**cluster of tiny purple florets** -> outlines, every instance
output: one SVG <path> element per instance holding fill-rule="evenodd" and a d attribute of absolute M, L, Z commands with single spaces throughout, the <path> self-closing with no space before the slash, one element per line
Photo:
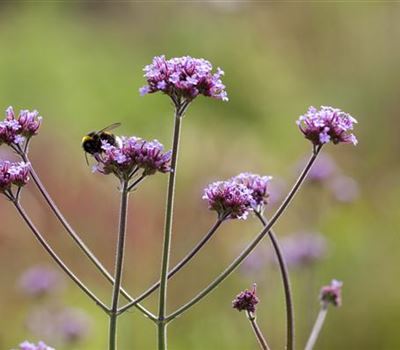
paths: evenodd
<path fill-rule="evenodd" d="M 225 73 L 218 67 L 216 73 L 212 73 L 212 66 L 210 62 L 204 59 L 193 58 L 189 56 L 174 58 L 167 60 L 164 55 L 154 57 L 152 64 L 145 66 L 144 71 L 144 75 L 148 84 L 140 89 L 141 95 L 160 91 L 170 96 L 174 101 L 178 101 L 182 98 L 189 102 L 200 94 L 206 96 L 225 101 L 229 100 L 228 99 L 224 84 L 222 83 L 221 78 Z"/>
<path fill-rule="evenodd" d="M 244 185 L 252 191 L 252 196 L 254 201 L 257 208 L 261 208 L 263 205 L 267 204 L 267 200 L 269 196 L 268 190 L 269 184 L 272 178 L 271 176 L 261 176 L 256 174 L 245 172 L 238 175 L 232 178 L 233 181 L 240 183 Z"/>
<path fill-rule="evenodd" d="M 350 133 L 349 131 L 353 130 L 353 127 L 357 122 L 355 118 L 339 109 L 322 105 L 320 110 L 318 110 L 314 107 L 310 107 L 307 112 L 307 113 L 299 117 L 297 124 L 307 139 L 308 139 L 316 146 L 320 146 L 331 141 L 335 144 L 342 143 L 351 143 L 355 146 L 358 142 L 354 134 Z"/>
<path fill-rule="evenodd" d="M 208 201 L 209 209 L 217 212 L 220 218 L 241 219 L 245 220 L 252 209 L 254 202 L 251 190 L 244 185 L 233 181 L 219 181 L 212 183 L 205 188 L 203 197 L 202 198 Z"/>
<path fill-rule="evenodd" d="M 202 198 L 208 201 L 209 209 L 217 212 L 220 218 L 241 219 L 246 219 L 249 213 L 250 212 L 257 208 L 258 209 L 265 204 L 268 196 L 267 187 L 271 177 L 267 176 L 261 176 L 249 173 L 242 173 L 226 181 L 219 181 L 212 183 L 205 188 L 203 197 Z"/>
<path fill-rule="evenodd" d="M 19 281 L 19 289 L 25 294 L 31 297 L 42 297 L 60 288 L 62 281 L 60 276 L 57 271 L 45 266 L 33 266 L 23 273 Z"/>
<path fill-rule="evenodd" d="M 40 341 L 37 345 L 33 343 L 26 341 L 19 345 L 19 350 L 55 350 L 54 348 L 47 346 L 44 342 Z"/>
<path fill-rule="evenodd" d="M 325 304 L 329 304 L 330 303 L 335 306 L 338 307 L 342 305 L 341 291 L 343 283 L 340 281 L 336 280 L 332 280 L 330 285 L 325 286 L 321 288 L 320 295 L 320 299 L 321 303 Z"/>
<path fill-rule="evenodd" d="M 232 307 L 238 310 L 238 311 L 242 311 L 244 310 L 253 313 L 255 313 L 256 309 L 256 305 L 259 303 L 259 299 L 256 295 L 256 285 L 254 284 L 252 289 L 250 290 L 247 289 L 238 294 L 236 297 L 232 302 Z"/>
<path fill-rule="evenodd" d="M 38 111 L 21 110 L 17 118 L 12 107 L 11 106 L 6 109 L 6 116 L 4 120 L 0 122 L 0 144 L 5 143 L 9 145 L 20 145 L 27 139 L 34 135 L 36 135 L 41 124 L 42 117 L 40 117 Z"/>
<path fill-rule="evenodd" d="M 13 163 L 8 161 L 0 161 L 0 192 L 5 193 L 3 192 L 11 190 L 12 185 L 19 187 L 23 186 L 27 183 L 29 179 L 30 163 L 21 162 L 17 163 Z"/>
<path fill-rule="evenodd" d="M 150 141 L 135 137 L 121 137 L 121 145 L 111 145 L 104 140 L 102 146 L 103 152 L 96 154 L 95 158 L 98 161 L 93 170 L 105 174 L 113 173 L 119 177 L 131 174 L 139 169 L 143 169 L 143 175 L 151 175 L 158 171 L 163 173 L 170 172 L 171 151 L 163 152 L 163 145 L 156 140 Z"/>

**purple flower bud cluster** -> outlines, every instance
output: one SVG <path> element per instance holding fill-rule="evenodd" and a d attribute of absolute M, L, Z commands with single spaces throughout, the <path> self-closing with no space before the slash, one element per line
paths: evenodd
<path fill-rule="evenodd" d="M 335 306 L 338 307 L 342 305 L 341 291 L 343 283 L 340 281 L 333 279 L 335 280 L 332 280 L 330 285 L 324 286 L 321 289 L 320 295 L 320 299 L 321 303 L 326 304 L 326 305 L 330 303 Z"/>
<path fill-rule="evenodd" d="M 309 108 L 306 114 L 300 116 L 296 123 L 306 138 L 310 140 L 315 146 L 320 146 L 331 141 L 335 144 L 342 143 L 351 143 L 355 146 L 358 142 L 354 134 L 349 133 L 357 122 L 352 116 L 336 108 L 325 106 L 321 106 L 321 110 L 317 110 L 314 106 Z"/>
<path fill-rule="evenodd" d="M 8 161 L 4 161 L 0 160 L 0 192 L 4 193 L 5 192 L 11 190 L 12 185 L 19 187 L 23 186 L 27 183 L 29 179 L 30 163 L 21 162 L 17 163 L 13 163 Z"/>
<path fill-rule="evenodd" d="M 268 193 L 268 185 L 271 179 L 271 176 L 262 176 L 250 173 L 240 173 L 240 174 L 226 181 L 217 181 L 207 186 L 204 190 L 204 194 L 202 198 L 208 201 L 209 209 L 217 212 L 220 218 L 241 219 L 245 220 L 250 212 L 256 209 L 259 210 L 263 205 L 267 203 Z"/>
<path fill-rule="evenodd" d="M 19 345 L 19 350 L 56 350 L 53 348 L 48 346 L 43 342 L 41 341 L 36 345 L 33 343 L 26 341 Z"/>
<path fill-rule="evenodd" d="M 232 302 L 232 307 L 238 310 L 238 311 L 242 311 L 244 310 L 253 313 L 255 313 L 256 309 L 256 305 L 259 303 L 259 299 L 256 295 L 256 284 L 254 284 L 252 289 L 250 290 L 247 289 L 238 294 L 234 300 Z"/>
<path fill-rule="evenodd" d="M 270 180 L 273 178 L 270 176 L 262 176 L 246 172 L 238 175 L 232 178 L 233 181 L 240 183 L 244 185 L 252 191 L 252 195 L 256 206 L 260 209 L 263 205 L 267 204 L 267 200 L 269 196 L 269 192 L 268 192 Z"/>
<path fill-rule="evenodd" d="M 22 275 L 19 281 L 18 285 L 22 292 L 27 295 L 33 297 L 41 297 L 45 295 L 49 294 L 59 289 L 62 285 L 62 281 L 61 277 L 57 271 L 48 267 L 42 266 L 34 266 L 25 271 Z"/>
<path fill-rule="evenodd" d="M 0 122 L 0 144 L 5 143 L 9 145 L 15 144 L 16 145 L 21 145 L 25 140 L 38 133 L 38 130 L 41 124 L 42 118 L 37 111 L 21 110 L 17 118 L 16 117 L 13 109 L 11 106 L 6 109 L 6 116 L 4 120 Z"/>
<path fill-rule="evenodd" d="M 143 175 L 152 175 L 158 171 L 163 173 L 170 172 L 171 151 L 163 152 L 164 146 L 156 140 L 150 141 L 135 137 L 122 137 L 120 145 L 111 145 L 104 140 L 102 146 L 103 152 L 96 154 L 95 157 L 98 162 L 95 166 L 93 170 L 103 174 L 114 174 L 121 178 L 128 176 L 138 169 L 143 169 Z"/>
<path fill-rule="evenodd" d="M 175 102 L 183 99 L 190 101 L 200 94 L 206 96 L 225 101 L 229 101 L 224 86 L 220 78 L 225 74 L 219 67 L 216 73 L 212 73 L 212 66 L 210 62 L 204 59 L 193 58 L 189 56 L 174 58 L 167 60 L 163 55 L 154 57 L 152 64 L 145 66 L 144 71 L 144 75 L 148 84 L 140 89 L 141 95 L 160 91 L 170 96 Z"/>

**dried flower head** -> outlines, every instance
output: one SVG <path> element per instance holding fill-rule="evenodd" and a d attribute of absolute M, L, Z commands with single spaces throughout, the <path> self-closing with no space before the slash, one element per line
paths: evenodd
<path fill-rule="evenodd" d="M 51 268 L 43 266 L 34 266 L 25 271 L 22 275 L 19 281 L 18 285 L 22 292 L 27 295 L 33 297 L 41 297 L 45 295 L 49 294 L 59 289 L 63 285 L 62 280 L 60 274 L 55 270 Z"/>
<path fill-rule="evenodd" d="M 268 190 L 270 181 L 273 178 L 270 176 L 262 176 L 246 172 L 245 173 L 241 173 L 230 180 L 244 185 L 252 191 L 252 195 L 254 203 L 258 210 L 262 209 L 265 204 L 267 204 L 267 200 L 269 196 Z"/>
<path fill-rule="evenodd" d="M 27 139 L 37 134 L 39 128 L 41 124 L 42 118 L 37 111 L 21 110 L 17 118 L 12 107 L 11 106 L 6 109 L 6 116 L 4 120 L 0 122 L 0 144 L 5 143 L 9 145 L 20 145 Z"/>
<path fill-rule="evenodd" d="M 43 342 L 41 341 L 36 345 L 33 343 L 26 341 L 19 345 L 19 350 L 56 350 L 53 348 L 48 346 Z"/>
<path fill-rule="evenodd" d="M 342 305 L 341 291 L 343 283 L 340 281 L 333 279 L 335 280 L 332 280 L 330 285 L 324 286 L 321 288 L 320 295 L 320 299 L 321 303 L 327 305 L 330 303 L 335 306 L 338 307 Z"/>
<path fill-rule="evenodd" d="M 299 117 L 297 124 L 304 135 L 308 139 L 316 146 L 320 146 L 331 141 L 335 144 L 342 143 L 351 143 L 355 146 L 358 142 L 354 134 L 349 133 L 357 122 L 351 115 L 336 108 L 325 106 L 321 106 L 321 110 L 318 110 L 314 107 L 310 107 L 307 112 L 307 113 Z"/>
<path fill-rule="evenodd" d="M 29 179 L 30 163 L 21 162 L 15 163 L 0 160 L 0 192 L 3 193 L 7 191 L 10 191 L 13 185 L 18 187 L 22 187 L 27 183 Z"/>
<path fill-rule="evenodd" d="M 253 210 L 254 202 L 253 195 L 253 191 L 246 186 L 238 182 L 229 180 L 230 181 L 220 181 L 212 183 L 204 189 L 204 194 L 202 198 L 208 201 L 209 209 L 217 212 L 220 219 L 224 218 L 237 219 L 241 219 L 245 220 L 247 217 L 249 212 Z"/>
<path fill-rule="evenodd" d="M 190 101 L 200 94 L 206 96 L 225 101 L 229 100 L 228 99 L 224 84 L 222 83 L 221 78 L 225 73 L 218 67 L 216 73 L 212 73 L 212 66 L 210 62 L 204 59 L 193 58 L 189 56 L 174 58 L 167 60 L 164 55 L 154 57 L 152 64 L 145 66 L 144 71 L 147 84 L 139 90 L 142 96 L 143 95 L 160 91 L 170 96 L 174 102 L 183 100 Z"/>
<path fill-rule="evenodd" d="M 232 302 L 232 307 L 238 310 L 238 311 L 242 311 L 244 310 L 253 313 L 255 313 L 256 309 L 256 305 L 259 303 L 259 299 L 256 294 L 256 284 L 253 284 L 253 288 L 250 290 L 247 289 L 239 293 L 236 297 Z"/>
<path fill-rule="evenodd" d="M 94 155 L 98 163 L 94 166 L 94 171 L 104 174 L 114 174 L 120 178 L 129 178 L 136 170 L 143 169 L 143 175 L 152 175 L 158 171 L 163 173 L 170 172 L 171 152 L 163 152 L 163 145 L 156 140 L 150 141 L 135 137 L 125 138 L 127 137 L 121 137 L 121 144 L 111 145 L 104 140 L 102 147 L 103 152 Z"/>

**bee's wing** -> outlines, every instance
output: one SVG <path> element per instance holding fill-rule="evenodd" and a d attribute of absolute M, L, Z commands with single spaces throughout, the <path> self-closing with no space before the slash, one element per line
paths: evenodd
<path fill-rule="evenodd" d="M 103 132 L 109 131 L 114 129 L 120 126 L 122 124 L 119 122 L 115 123 L 114 123 L 96 132 L 96 134 L 101 134 Z"/>

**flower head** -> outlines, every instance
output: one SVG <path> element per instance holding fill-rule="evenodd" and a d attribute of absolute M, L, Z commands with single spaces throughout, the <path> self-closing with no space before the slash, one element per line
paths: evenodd
<path fill-rule="evenodd" d="M 81 310 L 77 309 L 66 309 L 59 314 L 56 324 L 57 329 L 56 330 L 57 333 L 60 333 L 60 337 L 67 343 L 74 343 L 81 340 L 87 336 L 89 331 L 90 326 L 90 322 L 89 318 L 87 314 Z"/>
<path fill-rule="evenodd" d="M 25 271 L 21 277 L 19 281 L 19 288 L 26 294 L 33 297 L 40 297 L 50 293 L 58 289 L 62 283 L 61 281 L 61 277 L 56 270 L 47 267 L 41 266 L 34 266 Z"/>
<path fill-rule="evenodd" d="M 253 191 L 243 184 L 235 181 L 227 180 L 229 181 L 220 181 L 212 183 L 204 189 L 204 194 L 202 198 L 208 201 L 209 210 L 215 210 L 218 214 L 219 218 L 242 219 L 246 219 L 250 211 L 252 211 L 255 203 L 253 197 Z"/>
<path fill-rule="evenodd" d="M 307 178 L 310 182 L 315 183 L 321 183 L 329 179 L 339 171 L 338 167 L 335 161 L 329 156 L 325 154 L 320 154 L 314 164 L 311 168 L 308 174 Z M 299 163 L 299 168 L 303 169 L 306 164 L 307 160 L 305 160 Z"/>
<path fill-rule="evenodd" d="M 329 188 L 334 197 L 337 201 L 345 203 L 349 203 L 354 201 L 358 198 L 360 193 L 359 186 L 356 180 L 350 177 L 341 175 L 333 179 L 328 185 Z"/>
<path fill-rule="evenodd" d="M 256 284 L 254 284 L 252 289 L 250 290 L 247 289 L 239 293 L 236 297 L 232 302 L 232 307 L 238 310 L 238 311 L 242 311 L 244 310 L 253 313 L 255 313 L 256 309 L 256 304 L 260 303 L 259 302 L 259 299 L 256 294 Z"/>
<path fill-rule="evenodd" d="M 75 343 L 84 339 L 90 331 L 91 321 L 87 313 L 80 309 L 76 308 L 62 307 L 55 305 L 46 304 L 31 310 L 25 322 L 28 330 L 33 334 L 50 340 L 55 343 Z"/>
<path fill-rule="evenodd" d="M 145 66 L 144 71 L 147 84 L 139 90 L 142 95 L 160 91 L 168 95 L 175 101 L 185 100 L 190 101 L 200 94 L 206 96 L 225 101 L 229 100 L 228 99 L 224 84 L 222 83 L 221 78 L 225 73 L 218 67 L 216 73 L 212 73 L 212 66 L 210 62 L 201 58 L 193 58 L 189 56 L 174 58 L 167 60 L 164 55 L 154 57 L 152 64 Z"/>
<path fill-rule="evenodd" d="M 5 192 L 11 190 L 12 186 L 22 187 L 28 182 L 29 178 L 30 163 L 21 162 L 15 163 L 0 160 L 0 192 L 4 193 Z"/>
<path fill-rule="evenodd" d="M 246 173 L 241 173 L 230 180 L 245 185 L 248 189 L 252 191 L 252 195 L 254 202 L 255 206 L 259 209 L 263 207 L 266 203 L 269 196 L 268 189 L 270 181 L 273 178 L 270 176 L 262 176 L 255 174 L 244 172 Z"/>
<path fill-rule="evenodd" d="M 33 343 L 26 341 L 19 345 L 19 350 L 56 350 L 53 348 L 48 346 L 43 342 L 41 341 L 36 345 Z"/>
<path fill-rule="evenodd" d="M 0 122 L 0 144 L 5 143 L 9 145 L 20 145 L 27 139 L 37 134 L 39 128 L 41 124 L 42 118 L 37 111 L 21 110 L 17 118 L 12 107 L 11 106 L 6 109 L 6 115 L 4 120 Z"/>
<path fill-rule="evenodd" d="M 351 143 L 355 146 L 358 142 L 354 134 L 349 133 L 357 122 L 351 115 L 333 107 L 321 106 L 321 110 L 317 110 L 314 106 L 309 108 L 306 114 L 300 116 L 296 123 L 304 135 L 308 139 L 316 146 L 320 146 L 331 141 L 335 144 L 342 143 Z"/>
<path fill-rule="evenodd" d="M 321 289 L 320 295 L 320 299 L 321 303 L 326 304 L 326 305 L 330 303 L 333 305 L 337 307 L 341 306 L 342 302 L 341 294 L 341 290 L 343 283 L 340 281 L 333 279 L 335 280 L 332 280 L 330 285 L 324 286 Z"/>
<path fill-rule="evenodd" d="M 282 248 L 287 264 L 293 266 L 306 266 L 316 262 L 317 261 L 323 259 L 326 253 L 326 240 L 322 235 L 313 233 L 298 233 L 285 237 L 281 241 Z"/>
<path fill-rule="evenodd" d="M 108 174 L 112 173 L 121 178 L 129 177 L 132 173 L 139 169 L 143 169 L 143 175 L 151 175 L 157 172 L 165 173 L 170 171 L 171 152 L 163 152 L 163 145 L 156 140 L 150 141 L 135 137 L 126 138 L 122 136 L 120 144 L 112 145 L 103 140 L 102 148 L 103 152 L 96 154 L 95 157 L 98 163 L 93 170 L 104 174 Z"/>

